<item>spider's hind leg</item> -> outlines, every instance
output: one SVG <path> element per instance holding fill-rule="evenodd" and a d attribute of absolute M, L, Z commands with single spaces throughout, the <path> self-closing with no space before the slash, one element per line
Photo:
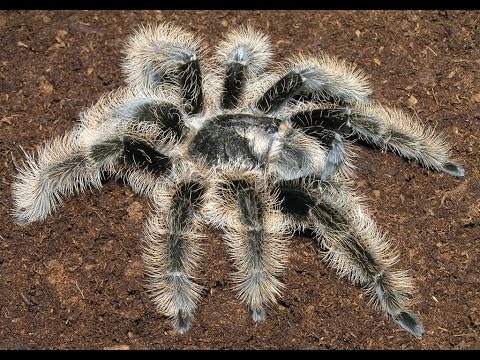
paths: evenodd
<path fill-rule="evenodd" d="M 276 303 L 277 299 L 280 295 L 283 284 L 278 278 L 284 270 L 287 259 L 287 243 L 277 204 L 273 201 L 273 197 L 258 183 L 253 175 L 238 174 L 220 181 L 211 197 L 211 205 L 209 217 L 213 224 L 224 229 L 224 237 L 236 270 L 233 275 L 233 279 L 238 296 L 248 307 L 254 321 L 264 320 L 266 316 L 266 308 Z"/>
<path fill-rule="evenodd" d="M 20 169 L 12 186 L 14 205 L 13 214 L 19 224 L 25 225 L 32 222 L 42 220 L 62 204 L 64 198 L 73 194 L 83 192 L 89 188 L 101 188 L 104 173 L 118 176 L 122 174 L 131 184 L 135 192 L 142 193 L 149 193 L 155 182 L 155 177 L 167 171 L 171 167 L 171 162 L 168 156 L 154 148 L 152 143 L 131 132 L 105 132 L 101 129 L 93 131 L 82 131 L 78 129 L 50 141 L 38 150 L 36 156 L 28 156 L 25 165 Z"/>
<path fill-rule="evenodd" d="M 345 276 L 355 284 L 359 284 L 371 297 L 371 301 L 374 305 L 379 307 L 403 328 L 418 338 L 423 336 L 424 332 L 423 326 L 417 315 L 410 310 L 413 285 L 411 279 L 405 271 L 392 270 L 392 266 L 396 263 L 397 256 L 392 253 L 385 238 L 380 232 L 373 221 L 362 208 L 355 197 L 345 188 L 328 185 L 323 185 L 320 190 L 320 194 L 311 210 L 314 230 L 319 241 L 326 250 L 324 260 L 335 269 L 340 276 Z"/>
<path fill-rule="evenodd" d="M 281 211 L 284 217 L 283 223 L 288 224 L 294 230 L 313 230 L 313 235 L 319 242 L 324 252 L 324 260 L 335 269 L 340 276 L 344 276 L 354 283 L 360 285 L 369 294 L 374 305 L 379 307 L 404 329 L 417 337 L 421 337 L 424 332 L 423 326 L 416 314 L 409 310 L 411 303 L 412 281 L 405 272 L 391 269 L 397 259 L 389 249 L 388 244 L 371 219 L 364 211 L 355 197 L 341 183 L 330 181 L 322 182 L 309 178 L 304 178 L 291 181 L 282 181 L 276 184 L 274 189 L 281 204 Z"/>
<path fill-rule="evenodd" d="M 149 290 L 154 302 L 162 313 L 172 319 L 175 330 L 180 333 L 184 333 L 189 330 L 197 303 L 200 298 L 202 287 L 195 282 L 195 276 L 202 253 L 201 248 L 201 242 L 204 237 L 202 224 L 202 210 L 206 188 L 204 180 L 183 169 L 179 172 L 159 183 L 154 192 L 154 213 L 146 223 L 146 235 L 144 245 L 143 259 L 146 264 Z"/>
<path fill-rule="evenodd" d="M 123 178 L 129 182 L 135 192 L 149 194 L 154 187 L 157 177 L 170 169 L 171 163 L 168 150 L 180 141 L 185 131 L 185 127 L 182 120 L 184 116 L 180 110 L 164 99 L 141 94 L 136 98 L 138 94 L 126 89 L 121 89 L 106 96 L 82 115 L 82 124 L 64 135 L 51 140 L 37 150 L 37 155 L 27 155 L 27 161 L 18 173 L 12 187 L 14 206 L 13 215 L 19 224 L 25 225 L 34 221 L 42 220 L 57 208 L 67 196 L 84 191 L 89 188 L 101 188 L 104 173 Z"/>

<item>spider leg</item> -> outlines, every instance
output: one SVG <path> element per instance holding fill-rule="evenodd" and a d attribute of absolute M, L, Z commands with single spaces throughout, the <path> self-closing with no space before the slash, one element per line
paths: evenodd
<path fill-rule="evenodd" d="M 352 168 L 353 164 L 349 162 L 349 155 L 348 147 L 346 147 L 344 138 L 335 131 L 323 130 L 318 136 L 321 143 L 322 144 L 327 147 L 327 155 L 324 168 L 318 177 L 322 180 L 325 180 L 329 178 L 333 175 L 343 170 L 344 173 Z"/>
<path fill-rule="evenodd" d="M 64 198 L 76 193 L 80 193 L 89 188 L 102 188 L 102 173 L 119 174 L 123 173 L 130 182 L 134 191 L 141 193 L 150 193 L 158 175 L 163 173 L 171 168 L 171 162 L 168 156 L 154 148 L 151 144 L 134 136 L 120 135 L 113 135 L 107 136 L 100 134 L 101 138 L 90 139 L 88 146 L 82 142 L 78 131 L 73 131 L 66 135 L 53 139 L 37 150 L 37 156 L 27 156 L 27 161 L 17 175 L 12 187 L 12 192 L 14 203 L 13 215 L 19 224 L 24 225 L 44 219 L 59 206 L 63 203 Z"/>
<path fill-rule="evenodd" d="M 13 214 L 18 224 L 25 225 L 35 221 L 44 219 L 62 203 L 62 198 L 75 192 L 81 192 L 90 187 L 101 188 L 101 172 L 91 167 L 88 158 L 79 145 L 77 129 L 69 133 L 51 140 L 42 147 L 38 149 L 36 155 L 27 155 L 26 161 L 16 175 L 12 188 L 12 193 L 14 205 Z"/>
<path fill-rule="evenodd" d="M 179 87 L 187 114 L 197 114 L 203 111 L 204 104 L 203 81 L 199 55 L 201 51 L 200 40 L 180 27 L 169 24 L 146 25 L 140 27 L 128 40 L 124 51 L 125 55 L 123 66 L 123 71 L 127 78 L 127 84 L 137 86 L 156 87 L 166 84 L 172 84 Z"/>
<path fill-rule="evenodd" d="M 346 188 L 327 186 L 323 186 L 320 196 L 312 208 L 313 226 L 320 242 L 326 250 L 324 260 L 335 269 L 340 276 L 345 276 L 355 284 L 360 284 L 371 297 L 371 303 L 379 307 L 393 319 L 396 323 L 416 337 L 422 337 L 424 333 L 424 328 L 417 315 L 409 309 L 411 302 L 410 298 L 413 288 L 412 280 L 405 271 L 392 270 L 393 266 L 397 260 L 397 256 L 389 249 L 388 243 L 371 218 L 365 211 L 356 198 Z"/>
<path fill-rule="evenodd" d="M 283 71 L 280 79 L 274 83 L 256 100 L 255 107 L 265 114 L 271 114 L 280 110 L 287 104 L 299 96 L 309 96 L 316 100 L 350 104 L 358 102 L 365 103 L 369 101 L 369 97 L 371 93 L 370 87 L 365 74 L 354 66 L 343 61 L 325 55 L 316 57 L 300 55 L 290 61 L 290 65 Z"/>
<path fill-rule="evenodd" d="M 305 124 L 314 129 L 321 127 L 335 131 L 344 137 L 354 135 L 366 142 L 376 146 L 387 148 L 406 158 L 415 160 L 421 163 L 424 167 L 447 173 L 454 176 L 464 177 L 464 168 L 450 159 L 450 149 L 443 137 L 439 134 L 435 134 L 433 129 L 425 126 L 399 110 L 376 104 L 358 104 L 353 106 L 322 108 L 312 104 L 305 106 L 305 110 L 294 113 L 290 118 L 290 122 L 301 126 Z M 308 135 L 309 129 L 305 129 Z"/>
<path fill-rule="evenodd" d="M 239 299 L 247 305 L 254 321 L 263 321 L 266 316 L 266 307 L 274 305 L 280 295 L 283 284 L 278 278 L 282 273 L 285 267 L 287 259 L 287 242 L 285 236 L 285 229 L 280 221 L 280 214 L 278 210 L 278 204 L 273 201 L 269 193 L 258 184 L 252 174 L 240 174 L 228 177 L 218 183 L 214 190 L 214 194 L 210 195 L 210 209 L 209 218 L 213 225 L 224 229 L 224 237 L 235 268 L 233 279 Z"/>
<path fill-rule="evenodd" d="M 307 111 L 294 112 L 288 119 L 293 126 L 301 130 L 305 134 L 314 138 L 327 149 L 326 156 L 325 165 L 318 177 L 322 180 L 326 180 L 334 174 L 340 172 L 348 175 L 350 170 L 354 167 L 350 160 L 354 155 L 350 149 L 354 145 L 346 144 L 345 136 L 347 135 L 344 123 L 336 121 L 335 118 L 326 116 L 322 117 L 325 113 L 314 114 Z"/>
<path fill-rule="evenodd" d="M 93 118 L 101 116 L 108 116 L 110 120 L 102 122 L 92 120 L 84 122 L 84 130 L 82 134 L 84 145 L 88 150 L 95 164 L 106 158 L 113 158 L 107 171 L 129 184 L 135 193 L 150 195 L 159 177 L 173 167 L 171 159 L 178 155 L 178 148 L 188 131 L 184 123 L 185 115 L 180 109 L 163 97 L 159 97 L 148 92 L 142 93 L 130 93 L 126 92 L 119 102 L 118 97 L 109 104 L 102 104 L 103 110 L 100 116 L 98 109 L 93 109 L 86 114 Z M 89 127 L 91 123 L 100 123 L 101 125 Z"/>
<path fill-rule="evenodd" d="M 195 282 L 195 275 L 202 254 L 201 247 L 201 242 L 205 236 L 201 234 L 203 230 L 201 223 L 201 212 L 204 201 L 205 183 L 203 179 L 184 171 L 165 178 L 155 189 L 153 214 L 146 223 L 146 235 L 143 247 L 143 259 L 146 265 L 148 280 L 148 287 L 154 303 L 162 313 L 170 318 L 176 331 L 183 334 L 190 328 L 194 311 L 197 303 L 200 298 L 202 287 Z"/>
<path fill-rule="evenodd" d="M 84 128 L 83 135 L 85 146 L 98 152 L 95 160 L 101 160 L 103 156 L 116 155 L 116 160 L 107 171 L 117 178 L 122 178 L 136 193 L 150 195 L 160 175 L 171 169 L 173 165 L 171 159 L 179 156 L 181 144 L 189 130 L 185 123 L 187 116 L 176 104 L 180 102 L 175 93 L 160 93 L 154 92 L 147 88 L 134 89 L 124 88 L 110 94 L 105 97 L 83 115 L 82 124 Z"/>
<path fill-rule="evenodd" d="M 266 156 L 266 160 L 268 167 L 268 172 L 281 180 L 289 180 L 301 178 L 309 175 L 321 173 L 326 168 L 327 148 L 320 143 L 314 138 L 306 135 L 299 130 L 292 127 L 291 123 L 287 121 L 282 121 Z"/>
<path fill-rule="evenodd" d="M 174 143 L 182 136 L 183 130 L 179 124 L 180 111 L 170 104 L 156 100 L 147 101 L 131 104 L 127 101 L 112 105 L 114 98 L 118 103 L 118 97 L 113 97 L 110 101 L 104 100 L 83 114 L 82 124 L 69 133 L 51 140 L 37 150 L 36 155 L 27 155 L 27 160 L 16 176 L 12 189 L 14 204 L 13 214 L 19 224 L 25 225 L 34 221 L 43 220 L 62 203 L 64 198 L 73 194 L 82 192 L 89 188 L 100 188 L 102 184 L 102 174 L 106 172 L 117 176 L 122 175 L 131 184 L 134 191 L 141 193 L 149 193 L 155 184 L 157 176 L 171 168 L 170 156 L 172 145 L 166 146 L 170 137 Z M 159 138 L 164 139 L 166 144 L 158 143 Z M 101 117 L 108 117 L 108 120 L 100 120 Z"/>
<path fill-rule="evenodd" d="M 269 40 L 265 35 L 260 33 L 248 26 L 244 27 L 242 26 L 228 33 L 224 39 L 217 48 L 216 58 L 223 72 L 224 81 L 221 93 L 221 107 L 225 109 L 233 109 L 237 107 L 241 98 L 244 94 L 247 83 L 250 79 L 255 79 L 263 73 L 270 62 L 273 52 Z"/>
<path fill-rule="evenodd" d="M 396 261 L 396 257 L 389 248 L 388 244 L 374 222 L 366 213 L 355 196 L 345 187 L 335 182 L 324 182 L 312 181 L 308 179 L 300 179 L 293 181 L 281 182 L 276 185 L 278 196 L 281 203 L 281 210 L 285 217 L 284 222 L 290 224 L 295 229 L 310 227 L 314 230 L 315 235 L 319 242 L 325 250 L 324 259 L 330 266 L 336 269 L 338 274 L 346 277 L 355 284 L 359 284 L 371 297 L 371 303 L 379 307 L 403 328 L 415 336 L 420 338 L 424 333 L 424 329 L 417 315 L 409 310 L 411 303 L 410 297 L 413 287 L 411 278 L 403 271 L 392 270 L 393 265 Z"/>

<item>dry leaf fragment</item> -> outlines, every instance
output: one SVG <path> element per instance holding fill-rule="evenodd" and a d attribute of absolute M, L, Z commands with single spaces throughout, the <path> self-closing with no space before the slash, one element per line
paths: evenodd
<path fill-rule="evenodd" d="M 414 106 L 418 103 L 418 100 L 412 95 L 411 95 L 408 100 L 408 102 L 407 100 L 408 105 L 413 107 Z"/>

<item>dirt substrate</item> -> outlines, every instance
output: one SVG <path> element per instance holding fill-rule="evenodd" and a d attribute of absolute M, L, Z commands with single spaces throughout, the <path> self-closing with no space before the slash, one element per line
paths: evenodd
<path fill-rule="evenodd" d="M 104 349 L 109 348 L 156 349 L 480 349 L 480 303 L 479 266 L 480 212 L 479 157 L 480 51 L 480 12 L 455 11 L 259 11 L 249 12 L 175 11 L 54 11 L 2 12 L 0 19 L 0 349 Z M 20 227 L 10 217 L 12 176 L 15 172 L 14 161 L 21 163 L 24 150 L 29 152 L 41 143 L 74 127 L 80 112 L 97 101 L 100 95 L 125 84 L 120 69 L 122 43 L 136 25 L 148 21 L 170 21 L 203 36 L 207 45 L 212 47 L 231 26 L 248 23 L 270 35 L 279 60 L 292 53 L 324 51 L 356 63 L 370 74 L 376 100 L 404 109 L 444 133 L 452 148 L 454 158 L 465 165 L 466 175 L 463 180 L 427 170 L 392 154 L 368 148 L 359 149 L 357 184 L 376 220 L 401 253 L 398 268 L 410 269 L 419 290 L 417 309 L 427 330 L 424 339 L 417 340 L 368 305 L 365 295 L 322 263 L 317 245 L 307 238 L 293 237 L 289 265 L 283 280 L 286 285 L 280 304 L 269 312 L 266 322 L 253 323 L 245 307 L 235 297 L 229 275 L 231 268 L 220 233 L 212 232 L 205 246 L 206 252 L 200 282 L 205 288 L 190 332 L 183 336 L 173 333 L 169 320 L 158 314 L 146 292 L 139 245 L 142 234 L 142 223 L 148 213 L 148 202 L 113 180 L 102 189 L 68 199 L 62 208 L 42 222 Z"/>

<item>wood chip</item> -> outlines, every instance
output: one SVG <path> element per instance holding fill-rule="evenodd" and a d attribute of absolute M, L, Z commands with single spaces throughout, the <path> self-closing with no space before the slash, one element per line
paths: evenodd
<path fill-rule="evenodd" d="M 30 46 L 26 44 L 21 41 L 18 41 L 17 44 L 17 46 L 22 47 L 29 49 L 30 49 Z"/>
<path fill-rule="evenodd" d="M 12 125 L 12 122 L 10 121 L 10 117 L 5 117 L 1 119 L 0 122 L 1 123 L 5 123 L 9 125 Z"/>
<path fill-rule="evenodd" d="M 125 344 L 121 344 L 123 345 L 116 345 L 108 347 L 105 347 L 102 349 L 107 350 L 130 350 L 130 347 L 127 345 Z"/>
<path fill-rule="evenodd" d="M 128 206 L 127 211 L 128 217 L 132 220 L 137 221 L 141 221 L 143 218 L 143 209 L 142 205 L 138 202 L 134 201 L 136 202 L 134 202 Z"/>
<path fill-rule="evenodd" d="M 7 116 L 1 119 L 0 120 L 0 124 L 5 123 L 9 125 L 12 125 L 13 124 L 11 120 L 13 118 L 18 117 L 21 115 L 12 114 L 14 115 Z"/>
<path fill-rule="evenodd" d="M 475 103 L 479 103 L 480 101 L 480 93 L 478 93 L 474 95 L 470 98 L 470 102 L 471 101 Z"/>
<path fill-rule="evenodd" d="M 457 68 L 456 68 L 448 74 L 447 78 L 450 79 L 454 76 L 457 71 Z"/>
<path fill-rule="evenodd" d="M 89 34 L 96 34 L 101 35 L 105 32 L 104 31 L 103 29 L 97 28 L 88 23 L 77 21 L 78 22 L 73 22 L 69 24 L 69 29 L 75 31 L 81 32 Z"/>
<path fill-rule="evenodd" d="M 408 105 L 412 107 L 416 105 L 418 102 L 418 101 L 412 94 L 407 101 Z"/>

